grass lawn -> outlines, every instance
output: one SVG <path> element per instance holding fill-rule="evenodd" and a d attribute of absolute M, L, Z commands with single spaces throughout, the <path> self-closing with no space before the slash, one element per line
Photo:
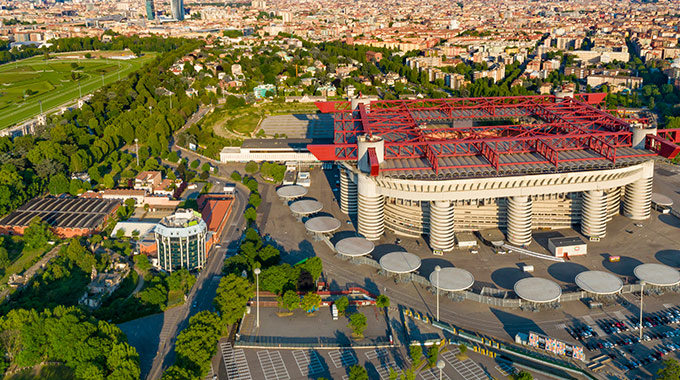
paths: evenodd
<path fill-rule="evenodd" d="M 127 61 L 108 60 L 99 58 L 85 59 L 59 58 L 60 55 L 72 55 L 75 53 L 66 53 L 51 56 L 46 62 L 43 56 L 38 56 L 6 64 L 0 66 L 0 129 L 5 128 L 36 116 L 40 113 L 40 102 L 42 102 L 42 109 L 46 112 L 78 98 L 80 93 L 86 94 L 94 91 L 102 86 L 102 74 L 104 79 L 104 84 L 109 84 L 140 68 L 143 64 L 154 58 L 155 53 L 145 53 L 142 57 Z M 81 77 L 76 81 L 71 77 L 72 71 Z M 75 63 L 79 66 L 73 70 L 71 63 Z M 93 56 L 98 56 L 100 52 L 95 52 Z"/>
<path fill-rule="evenodd" d="M 229 120 L 225 123 L 225 127 L 230 130 L 243 134 L 249 134 L 253 132 L 257 126 L 260 119 L 260 115 L 256 113 L 249 113 L 234 118 Z"/>
<path fill-rule="evenodd" d="M 170 308 L 174 306 L 180 305 L 184 303 L 184 293 L 180 290 L 173 290 L 168 292 L 168 301 L 167 308 Z"/>
<path fill-rule="evenodd" d="M 40 257 L 54 247 L 52 245 L 42 249 L 24 249 L 19 236 L 6 236 L 5 239 L 13 239 L 13 246 L 18 247 L 23 247 L 19 250 L 11 249 L 9 251 L 9 257 L 12 262 L 7 268 L 4 275 L 0 279 L 0 285 L 6 285 L 10 275 L 14 273 L 20 273 L 29 268 L 34 263 L 38 261 Z"/>
<path fill-rule="evenodd" d="M 22 370 L 12 375 L 5 376 L 4 380 L 66 380 L 75 379 L 75 377 L 72 369 L 63 365 L 48 365 L 44 366 L 35 366 L 37 367 Z"/>

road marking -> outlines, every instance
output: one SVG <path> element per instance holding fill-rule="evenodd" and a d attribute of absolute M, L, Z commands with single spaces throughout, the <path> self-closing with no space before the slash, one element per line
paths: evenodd
<path fill-rule="evenodd" d="M 390 361 L 389 363 L 381 365 L 377 367 L 376 366 L 376 370 L 380 376 L 381 380 L 389 380 L 391 370 L 393 370 L 397 372 L 398 373 L 401 369 L 394 361 Z"/>
<path fill-rule="evenodd" d="M 556 329 L 559 330 L 566 329 L 567 326 L 566 323 L 561 323 L 556 325 Z"/>
<path fill-rule="evenodd" d="M 621 311 L 617 311 L 613 313 L 619 320 L 624 321 L 627 319 Z"/>
<path fill-rule="evenodd" d="M 673 308 L 676 306 L 672 304 L 663 304 L 663 307 L 668 309 Z"/>
<path fill-rule="evenodd" d="M 316 351 L 312 350 L 296 350 L 292 352 L 300 371 L 303 376 L 307 376 L 313 374 L 323 372 L 323 367 Z"/>
<path fill-rule="evenodd" d="M 348 350 L 336 350 L 330 351 L 328 353 L 333 363 L 336 368 L 345 367 L 349 367 L 353 365 L 358 363 L 358 360 L 352 352 Z"/>
<path fill-rule="evenodd" d="M 258 351 L 257 355 L 265 377 L 265 380 L 289 380 L 290 378 L 287 369 L 279 351 Z"/>
<path fill-rule="evenodd" d="M 446 380 L 450 380 L 450 377 L 444 372 L 441 373 L 442 376 L 440 377 L 440 371 L 433 368 L 429 368 L 429 369 L 420 372 L 420 375 L 421 379 L 426 380 L 437 380 L 441 379 Z"/>
<path fill-rule="evenodd" d="M 368 360 L 380 359 L 388 356 L 388 351 L 383 348 L 379 348 L 365 353 L 366 356 Z"/>
<path fill-rule="evenodd" d="M 460 360 L 455 356 L 460 352 L 457 347 L 452 347 L 450 351 L 445 352 L 441 355 L 465 380 L 487 380 L 490 378 L 486 373 L 477 363 L 470 359 Z"/>
<path fill-rule="evenodd" d="M 219 346 L 221 347 L 222 355 L 226 370 L 228 379 L 231 380 L 252 380 L 250 370 L 243 349 L 233 349 L 231 343 L 223 343 Z"/>

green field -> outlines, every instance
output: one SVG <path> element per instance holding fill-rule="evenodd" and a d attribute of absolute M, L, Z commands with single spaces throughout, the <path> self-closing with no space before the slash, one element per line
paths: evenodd
<path fill-rule="evenodd" d="M 0 66 L 0 129 L 16 124 L 36 116 L 40 113 L 40 101 L 44 112 L 58 107 L 78 98 L 80 93 L 84 95 L 102 87 L 102 74 L 104 79 L 104 84 L 109 84 L 140 68 L 143 64 L 154 58 L 155 53 L 145 53 L 142 57 L 126 61 L 110 60 L 97 58 L 81 59 L 59 58 L 59 55 L 53 55 L 47 62 L 43 56 L 34 57 Z M 72 68 L 72 63 L 77 63 L 77 68 Z M 67 53 L 62 55 L 73 55 L 79 53 Z M 98 56 L 100 52 L 94 52 L 93 56 Z M 76 75 L 76 79 L 72 78 L 72 73 Z M 113 54 L 107 50 L 106 54 Z"/>

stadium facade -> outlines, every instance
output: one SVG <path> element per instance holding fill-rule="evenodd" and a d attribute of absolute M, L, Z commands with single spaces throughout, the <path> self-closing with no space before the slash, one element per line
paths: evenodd
<path fill-rule="evenodd" d="M 505 230 L 508 242 L 522 247 L 532 242 L 532 229 L 555 229 L 579 226 L 582 233 L 593 240 L 606 236 L 608 220 L 620 212 L 634 220 L 649 219 L 655 159 L 661 156 L 672 158 L 679 152 L 677 131 L 658 131 L 644 123 L 631 124 L 595 107 L 606 94 L 581 94 L 573 97 L 559 97 L 551 95 L 515 97 L 368 101 L 359 98 L 350 101 L 317 103 L 319 110 L 334 115 L 334 136 L 332 144 L 309 145 L 307 149 L 322 161 L 336 161 L 341 167 L 340 201 L 342 212 L 358 217 L 358 233 L 371 240 L 378 240 L 386 228 L 398 234 L 409 236 L 429 235 L 431 248 L 446 251 L 454 249 L 456 232 L 498 228 Z"/>

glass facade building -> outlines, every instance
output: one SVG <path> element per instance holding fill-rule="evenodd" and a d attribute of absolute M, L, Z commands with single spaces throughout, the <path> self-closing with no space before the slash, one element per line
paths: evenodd
<path fill-rule="evenodd" d="M 206 249 L 207 227 L 200 214 L 191 210 L 184 210 L 180 209 L 174 215 L 168 216 L 162 219 L 155 229 L 155 239 L 157 244 L 158 258 L 158 266 L 165 271 L 170 272 L 180 269 L 186 269 L 191 270 L 201 268 L 205 265 L 206 259 Z"/>

